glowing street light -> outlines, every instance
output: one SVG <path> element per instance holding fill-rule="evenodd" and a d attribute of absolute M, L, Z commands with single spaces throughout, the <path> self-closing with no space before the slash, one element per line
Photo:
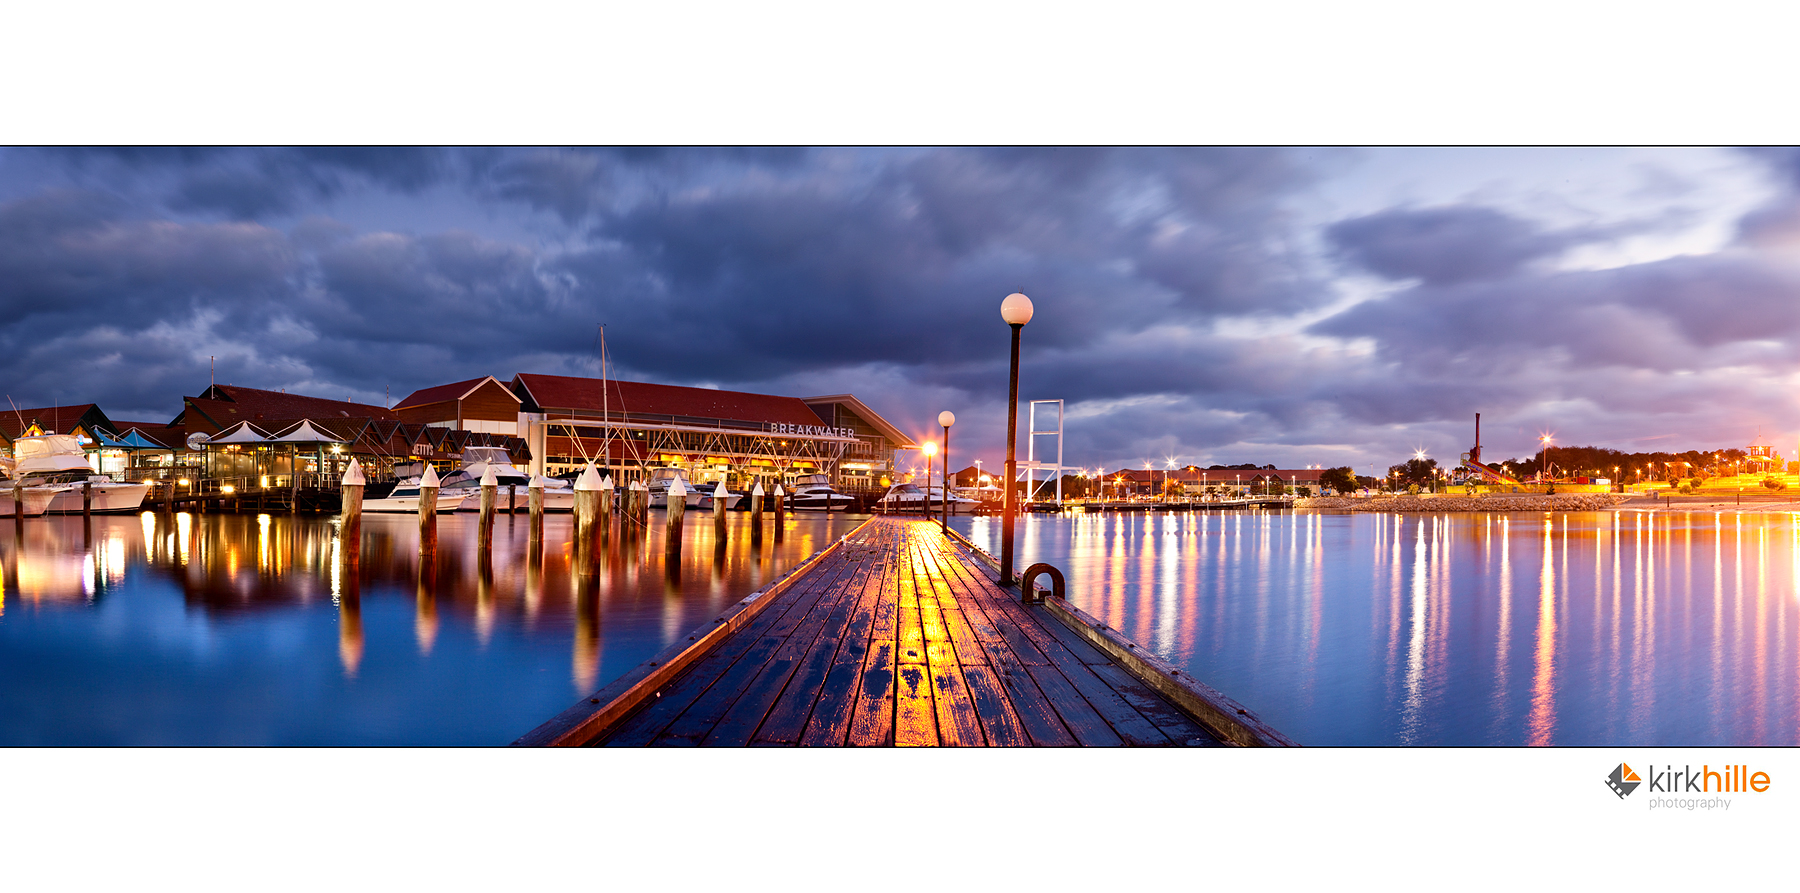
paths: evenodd
<path fill-rule="evenodd" d="M 950 481 L 948 475 L 948 430 L 955 422 L 955 415 L 951 412 L 946 410 L 939 413 L 938 421 L 943 430 L 943 441 L 944 445 L 943 458 L 944 481 L 943 500 L 943 512 L 941 528 L 947 535 L 947 518 L 949 505 L 950 487 Z"/>
<path fill-rule="evenodd" d="M 1003 319 L 1012 329 L 1009 383 L 1006 474 L 1007 483 L 1004 496 L 1000 585 L 1009 586 L 1016 582 L 1013 572 L 1015 494 L 1013 485 L 1016 478 L 1016 427 L 1020 341 L 1022 327 L 1032 319 L 1034 309 L 1031 300 L 1022 293 L 1015 292 L 1004 299 L 1000 308 Z"/>

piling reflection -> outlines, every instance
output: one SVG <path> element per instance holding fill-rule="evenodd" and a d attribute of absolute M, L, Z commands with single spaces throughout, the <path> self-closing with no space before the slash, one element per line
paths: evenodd
<path fill-rule="evenodd" d="M 724 538 L 713 524 L 688 524 L 672 551 L 660 516 L 602 539 L 582 560 L 571 547 L 570 516 L 547 515 L 537 539 L 527 518 L 498 520 L 485 550 L 476 516 L 444 515 L 428 526 L 407 515 L 364 515 L 355 550 L 348 548 L 336 517 L 146 513 L 139 515 L 31 519 L 0 540 L 0 641 L 33 647 L 0 647 L 0 675 L 10 679 L 44 678 L 42 668 L 16 663 L 67 638 L 68 673 L 100 673 L 87 689 L 137 692 L 115 709 L 202 713 L 222 723 L 236 711 L 249 738 L 233 738 L 233 730 L 140 740 L 175 743 L 315 741 L 319 743 L 505 743 L 655 653 L 860 522 L 860 516 L 789 517 L 787 543 L 771 545 L 748 535 L 748 513 L 730 513 Z M 0 692 L 0 711 L 78 728 L 114 711 L 91 704 L 30 701 L 52 692 L 15 688 Z M 280 720 L 313 730 L 339 728 L 342 735 L 262 739 L 274 689 L 292 688 Z M 408 736 L 408 724 L 436 730 L 447 714 L 459 729 L 489 722 L 489 729 L 463 737 Z M 48 743 L 134 742 L 49 733 Z M 12 733 L 0 728 L 0 745 L 31 729 L 13 722 Z M 128 687 L 104 676 L 132 666 Z M 320 687 L 319 665 L 343 685 Z M 545 673 L 548 654 L 567 671 Z M 344 706 L 371 699 L 361 714 Z"/>
<path fill-rule="evenodd" d="M 1800 523 L 1794 515 L 1695 515 L 1623 512 L 1490 515 L 1349 515 L 1251 512 L 1178 515 L 1109 514 L 1027 518 L 1021 521 L 1019 562 L 1049 561 L 1068 575 L 1071 600 L 1115 628 L 1248 705 L 1303 744 L 1747 745 L 1800 743 L 1800 651 L 1792 643 L 1800 565 Z M 991 552 L 998 553 L 998 520 L 968 517 L 954 524 Z"/>

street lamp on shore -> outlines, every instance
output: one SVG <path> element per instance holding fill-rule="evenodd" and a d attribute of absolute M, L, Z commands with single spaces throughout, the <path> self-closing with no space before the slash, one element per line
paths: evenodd
<path fill-rule="evenodd" d="M 955 415 L 946 409 L 939 414 L 938 421 L 943 430 L 943 459 L 944 479 L 943 504 L 943 518 L 941 528 L 947 535 L 947 521 L 950 491 L 950 480 L 948 476 L 948 430 L 955 422 Z"/>
<path fill-rule="evenodd" d="M 929 504 L 929 484 L 932 461 L 938 450 L 937 443 L 927 440 L 922 447 L 925 463 L 924 485 L 921 491 L 922 497 L 922 512 L 927 519 L 931 515 Z"/>
<path fill-rule="evenodd" d="M 1004 495 L 1000 585 L 1011 585 L 1016 582 L 1013 573 L 1015 493 L 1016 469 L 1016 426 L 1021 328 L 1031 320 L 1034 308 L 1030 299 L 1022 293 L 1015 292 L 1004 299 L 1000 308 L 1003 319 L 1012 329 L 1009 386 L 1007 445 L 1005 474 L 1007 483 Z"/>

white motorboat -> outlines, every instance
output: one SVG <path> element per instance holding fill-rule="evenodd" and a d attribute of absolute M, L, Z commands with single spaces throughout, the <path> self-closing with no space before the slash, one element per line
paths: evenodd
<path fill-rule="evenodd" d="M 511 463 L 510 455 L 501 447 L 468 447 L 462 452 L 460 468 L 442 478 L 439 496 L 439 507 L 449 503 L 454 511 L 480 511 L 480 480 L 490 466 L 494 470 L 497 483 L 497 507 L 504 508 L 510 487 L 516 487 L 516 507 L 522 511 L 528 504 L 530 477 Z M 572 512 L 574 507 L 574 490 L 567 480 L 543 479 L 543 507 L 545 512 Z"/>
<path fill-rule="evenodd" d="M 377 498 L 365 498 L 362 508 L 364 512 L 417 514 L 419 510 L 419 499 L 422 482 L 422 477 L 410 477 L 398 481 L 388 495 Z M 444 498 L 441 491 L 435 509 L 438 514 L 455 511 L 462 501 L 461 497 Z"/>
<path fill-rule="evenodd" d="M 118 482 L 108 476 L 95 473 L 76 438 L 69 435 L 32 435 L 18 438 L 14 444 L 14 473 L 27 490 L 26 509 L 31 509 L 34 490 L 48 495 L 44 511 L 48 513 L 83 513 L 85 495 L 91 491 L 89 510 L 95 513 L 118 513 L 135 511 L 140 507 L 149 487 L 145 482 Z"/>
<path fill-rule="evenodd" d="M 921 513 L 928 504 L 932 511 L 942 511 L 944 502 L 943 487 L 933 485 L 925 489 L 910 483 L 894 485 L 877 503 L 878 510 L 904 513 L 908 512 Z M 981 505 L 978 501 L 959 496 L 952 492 L 949 498 L 949 513 L 954 514 L 970 514 Z"/>
<path fill-rule="evenodd" d="M 42 487 L 21 488 L 24 516 L 38 516 L 43 514 L 55 494 L 53 489 Z M 9 478 L 0 478 L 0 520 L 15 515 L 13 480 Z"/>
<path fill-rule="evenodd" d="M 685 471 L 677 467 L 652 468 L 648 482 L 649 506 L 656 508 L 666 508 L 669 490 L 674 481 L 679 480 L 685 493 L 684 500 L 687 509 L 710 509 L 712 505 L 711 491 L 703 492 L 690 481 Z"/>
<path fill-rule="evenodd" d="M 830 484 L 829 476 L 823 473 L 798 475 L 796 479 L 789 502 L 791 508 L 798 510 L 845 511 L 855 502 L 852 497 L 837 492 Z"/>

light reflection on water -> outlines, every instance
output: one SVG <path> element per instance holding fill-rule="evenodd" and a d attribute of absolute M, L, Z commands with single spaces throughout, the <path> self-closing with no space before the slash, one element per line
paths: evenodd
<path fill-rule="evenodd" d="M 1622 513 L 1402 515 L 1242 512 L 1221 514 L 1032 516 L 1020 520 L 1019 567 L 1045 560 L 1064 570 L 1071 600 L 1121 632 L 1235 698 L 1303 744 L 1793 745 L 1800 742 L 1800 706 L 1794 688 L 1800 665 L 1790 628 L 1800 571 L 1800 528 L 1792 515 Z M 952 519 L 973 541 L 998 554 L 999 521 L 982 517 Z"/>
<path fill-rule="evenodd" d="M 719 549 L 711 516 L 689 516 L 678 566 L 665 563 L 660 516 L 645 537 L 619 537 L 589 566 L 578 562 L 570 546 L 571 516 L 547 515 L 542 546 L 533 553 L 525 514 L 497 518 L 490 561 L 480 560 L 474 514 L 441 515 L 433 560 L 421 562 L 416 516 L 365 515 L 359 564 L 346 567 L 337 519 L 262 515 L 144 515 L 136 516 L 52 517 L 0 529 L 0 745 L 173 744 L 505 744 L 657 652 L 860 523 L 861 516 L 790 515 L 782 544 L 769 532 L 753 545 L 746 513 L 731 513 L 727 541 Z"/>

